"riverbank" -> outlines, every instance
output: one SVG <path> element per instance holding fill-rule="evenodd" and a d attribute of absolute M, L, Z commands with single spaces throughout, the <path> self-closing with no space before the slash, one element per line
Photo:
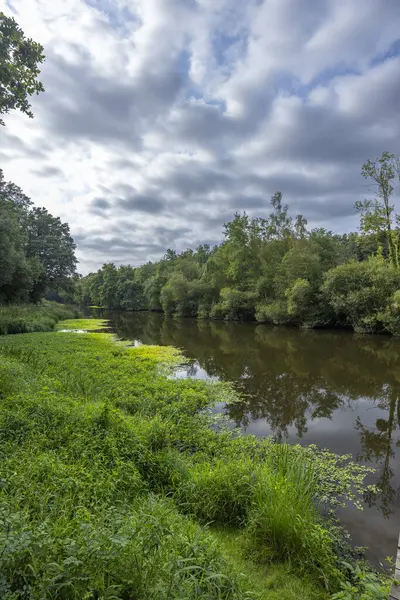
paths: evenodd
<path fill-rule="evenodd" d="M 79 316 L 81 312 L 77 308 L 52 302 L 44 302 L 39 304 L 20 304 L 0 306 L 0 335 L 51 331 L 60 320 L 71 319 Z"/>
<path fill-rule="evenodd" d="M 1 534 L 0 581 L 9 599 L 20 598 L 24 588 L 34 597 L 63 598 L 221 598 L 322 599 L 338 592 L 346 583 L 357 584 L 358 574 L 343 565 L 345 548 L 337 529 L 321 517 L 318 508 L 335 505 L 339 500 L 357 502 L 366 470 L 330 453 L 277 444 L 251 436 L 238 437 L 210 425 L 213 418 L 206 409 L 234 394 L 227 385 L 169 378 L 172 368 L 184 360 L 177 350 L 169 347 L 128 347 L 105 333 L 58 333 L 6 336 L 0 340 L 1 370 L 1 450 L 3 463 L 1 508 L 6 526 Z M 365 580 L 375 587 L 371 599 L 388 596 L 389 585 L 381 585 L 370 576 Z M 87 330 L 86 321 L 61 322 L 58 329 Z M 92 320 L 90 328 L 101 329 L 104 323 Z M 359 598 L 357 588 L 349 598 Z"/>

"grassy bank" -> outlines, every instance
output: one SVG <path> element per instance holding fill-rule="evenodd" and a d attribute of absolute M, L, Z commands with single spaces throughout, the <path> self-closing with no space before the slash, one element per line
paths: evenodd
<path fill-rule="evenodd" d="M 288 447 L 250 436 L 240 437 L 210 427 L 212 417 L 206 408 L 233 395 L 226 385 L 169 378 L 170 368 L 183 360 L 176 349 L 162 347 L 129 348 L 105 333 L 57 333 L 8 336 L 0 339 L 0 455 L 1 465 L 0 506 L 0 590 L 4 599 L 94 599 L 146 600 L 173 599 L 231 599 L 314 600 L 332 597 L 352 599 L 384 598 L 388 588 L 369 576 L 357 584 L 358 574 L 343 563 L 345 550 L 338 531 L 320 516 L 321 510 L 342 501 L 357 502 L 366 471 L 343 458 L 312 448 Z M 87 323 L 78 320 L 59 324 L 59 329 L 85 330 Z M 92 328 L 102 328 L 103 322 L 91 321 Z M 372 591 L 361 595 L 367 581 Z M 338 595 L 347 585 L 350 595 Z"/>
<path fill-rule="evenodd" d="M 0 335 L 50 331 L 54 329 L 56 323 L 64 319 L 70 319 L 79 315 L 79 311 L 72 307 L 51 302 L 47 302 L 37 305 L 33 304 L 13 305 L 0 306 Z"/>

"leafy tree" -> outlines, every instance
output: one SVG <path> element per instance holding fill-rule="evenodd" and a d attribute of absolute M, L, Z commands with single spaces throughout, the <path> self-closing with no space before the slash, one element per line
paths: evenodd
<path fill-rule="evenodd" d="M 287 289 L 285 293 L 288 303 L 288 312 L 292 317 L 296 319 L 301 323 L 307 322 L 311 315 L 312 315 L 315 304 L 315 294 L 312 286 L 308 280 L 299 278 L 294 281 L 291 287 Z"/>
<path fill-rule="evenodd" d="M 111 309 L 118 308 L 117 291 L 118 278 L 118 274 L 117 269 L 113 263 L 109 263 L 102 266 L 102 283 L 100 297 L 101 301 L 101 305 Z"/>
<path fill-rule="evenodd" d="M 361 224 L 360 228 L 363 234 L 372 235 L 378 240 L 383 231 L 387 243 L 390 262 L 397 266 L 398 262 L 397 244 L 393 228 L 394 206 L 390 202 L 394 189 L 392 182 L 395 178 L 396 172 L 396 157 L 385 150 L 380 158 L 373 160 L 369 160 L 362 166 L 362 174 L 365 179 L 370 179 L 375 183 L 376 189 L 376 196 L 375 201 L 367 200 L 356 202 L 356 208 L 361 212 Z"/>
<path fill-rule="evenodd" d="M 254 292 L 242 291 L 230 288 L 223 288 L 221 291 L 221 297 L 220 302 L 213 307 L 211 314 L 214 318 L 222 318 L 228 320 L 241 320 L 254 319 L 256 294 Z"/>
<path fill-rule="evenodd" d="M 34 264 L 27 260 L 24 250 L 26 239 L 24 232 L 19 224 L 17 216 L 11 205 L 0 199 L 0 303 L 4 303 L 12 301 L 27 301 L 33 284 L 34 274 L 33 276 Z M 35 264 L 37 271 L 39 266 Z"/>
<path fill-rule="evenodd" d="M 5 181 L 2 169 L 0 169 L 0 201 L 8 203 L 18 217 L 20 223 L 26 223 L 27 214 L 33 204 L 30 198 L 23 193 L 22 189 L 13 183 Z"/>
<path fill-rule="evenodd" d="M 288 216 L 288 205 L 282 203 L 282 193 L 278 191 L 272 196 L 271 201 L 272 211 L 267 219 L 261 219 L 261 223 L 263 235 L 266 239 L 284 239 L 292 236 L 293 232 L 292 225 L 292 218 Z M 302 231 L 303 223 L 299 226 Z"/>
<path fill-rule="evenodd" d="M 38 259 L 42 269 L 41 275 L 35 283 L 31 295 L 32 300 L 36 301 L 40 299 L 48 289 L 52 290 L 62 287 L 69 277 L 75 275 L 77 261 L 75 254 L 76 246 L 71 236 L 68 224 L 62 223 L 59 217 L 54 217 L 44 208 L 34 208 L 30 211 L 27 226 L 28 237 L 26 247 L 26 254 L 28 258 Z"/>
<path fill-rule="evenodd" d="M 250 289 L 252 282 L 261 274 L 261 267 L 259 257 L 259 252 L 261 247 L 260 226 L 259 220 L 250 218 L 245 212 L 242 216 L 236 213 L 232 221 L 224 225 L 224 232 L 226 240 L 226 248 L 229 264 L 227 271 L 228 279 L 242 290 Z"/>
<path fill-rule="evenodd" d="M 162 308 L 165 313 L 170 315 L 174 313 L 185 313 L 185 305 L 188 301 L 188 282 L 181 273 L 174 273 L 163 288 L 162 288 L 160 296 L 161 304 Z"/>
<path fill-rule="evenodd" d="M 145 307 L 145 300 L 143 290 L 143 286 L 138 282 L 132 279 L 122 279 L 119 272 L 118 274 L 117 293 L 116 292 L 118 308 L 129 310 L 143 310 Z"/>
<path fill-rule="evenodd" d="M 161 301 L 160 297 L 161 293 L 164 283 L 162 279 L 157 274 L 150 277 L 146 282 L 144 286 L 144 294 L 147 306 L 151 310 L 158 311 L 156 310 L 161 310 Z"/>
<path fill-rule="evenodd" d="M 24 34 L 14 19 L 0 12 L 0 114 L 6 114 L 14 109 L 18 109 L 33 119 L 29 97 L 44 91 L 43 85 L 37 78 L 40 73 L 38 65 L 44 61 L 43 47 L 31 39 L 25 38 Z M 4 121 L 0 118 L 0 125 L 4 125 Z"/>
<path fill-rule="evenodd" d="M 54 293 L 70 283 L 70 279 L 75 273 L 76 260 L 74 252 L 75 245 L 69 233 L 68 225 L 49 214 L 47 210 L 33 207 L 32 201 L 14 184 L 5 182 L 2 171 L 0 169 L 0 302 L 39 301 L 48 290 Z"/>

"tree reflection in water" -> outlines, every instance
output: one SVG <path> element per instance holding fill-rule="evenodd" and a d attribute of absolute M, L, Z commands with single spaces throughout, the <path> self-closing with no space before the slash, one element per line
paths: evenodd
<path fill-rule="evenodd" d="M 395 451 L 399 444 L 400 410 L 400 371 L 398 367 L 400 355 L 400 340 L 377 336 L 358 336 L 349 332 L 329 331 L 304 331 L 244 323 L 228 323 L 166 318 L 157 313 L 112 313 L 112 317 L 117 331 L 126 337 L 150 344 L 173 345 L 182 349 L 186 356 L 195 359 L 188 372 L 189 376 L 201 376 L 204 372 L 209 376 L 232 382 L 241 393 L 240 401 L 226 408 L 227 413 L 237 426 L 251 429 L 257 425 L 257 433 L 273 435 L 276 439 L 294 442 L 325 444 L 334 451 L 350 453 L 359 460 L 373 465 L 378 470 L 374 478 L 380 492 L 374 497 L 367 497 L 366 501 L 379 507 L 385 516 L 389 516 L 398 500 L 399 486 L 395 471 Z"/>

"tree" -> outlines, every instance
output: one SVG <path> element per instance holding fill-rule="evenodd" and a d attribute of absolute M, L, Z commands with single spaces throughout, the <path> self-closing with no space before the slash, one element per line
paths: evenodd
<path fill-rule="evenodd" d="M 15 109 L 19 110 L 33 119 L 33 114 L 28 99 L 31 95 L 45 91 L 43 85 L 37 78 L 40 73 L 38 65 L 44 61 L 43 47 L 38 43 L 26 38 L 14 19 L 0 12 L 0 114 L 6 114 Z M 0 125 L 4 125 L 4 121 L 0 118 Z"/>
<path fill-rule="evenodd" d="M 103 280 L 103 284 L 101 290 L 101 305 L 112 309 L 117 308 L 117 295 L 118 273 L 116 268 L 113 263 L 103 264 L 102 270 Z"/>
<path fill-rule="evenodd" d="M 32 288 L 34 273 L 33 264 L 29 264 L 26 258 L 24 250 L 26 239 L 24 232 L 20 226 L 16 215 L 11 203 L 0 197 L 0 303 L 7 303 L 11 301 L 27 301 Z"/>
<path fill-rule="evenodd" d="M 68 225 L 61 223 L 60 219 L 52 216 L 46 209 L 33 207 L 32 202 L 15 183 L 6 182 L 0 169 L 0 302 L 39 301 L 47 290 L 58 291 L 75 272 L 76 260 L 74 252 L 75 245 L 70 235 Z"/>
<path fill-rule="evenodd" d="M 224 232 L 226 240 L 226 249 L 229 259 L 229 263 L 227 274 L 231 281 L 241 290 L 246 290 L 250 287 L 254 286 L 254 281 L 261 275 L 260 266 L 260 250 L 261 246 L 260 227 L 259 219 L 249 217 L 245 212 L 243 215 L 236 213 L 233 220 L 224 225 Z"/>
<path fill-rule="evenodd" d="M 292 218 L 288 216 L 288 205 L 282 205 L 282 193 L 278 191 L 272 197 L 270 202 L 273 209 L 267 220 L 262 218 L 261 222 L 264 235 L 267 239 L 271 239 L 275 238 L 280 239 L 284 239 L 291 236 L 293 232 L 292 229 Z M 305 228 L 305 223 L 303 224 Z"/>
<path fill-rule="evenodd" d="M 4 175 L 2 169 L 0 169 L 0 201 L 6 202 L 13 207 L 14 212 L 18 214 L 20 219 L 26 216 L 33 203 L 29 197 L 24 194 L 22 190 L 18 186 L 11 182 L 6 182 L 4 179 Z"/>
<path fill-rule="evenodd" d="M 361 173 L 365 179 L 371 179 L 375 182 L 376 188 L 376 197 L 375 201 L 367 200 L 356 202 L 355 208 L 361 212 L 361 224 L 360 229 L 365 235 L 373 234 L 377 239 L 382 232 L 384 232 L 388 248 L 389 259 L 392 264 L 398 266 L 398 259 L 397 244 L 395 243 L 392 219 L 393 220 L 394 206 L 389 203 L 394 190 L 392 183 L 396 173 L 396 156 L 385 151 L 380 158 L 373 160 L 369 160 L 363 165 Z"/>
<path fill-rule="evenodd" d="M 139 282 L 132 279 L 124 279 L 121 275 L 122 266 L 118 272 L 117 294 L 118 304 L 117 308 L 128 310 L 143 310 L 145 307 L 145 300 L 143 292 L 143 287 Z"/>
<path fill-rule="evenodd" d="M 27 230 L 28 236 L 26 247 L 26 254 L 28 258 L 37 259 L 42 267 L 41 275 L 35 284 L 31 293 L 31 299 L 36 302 L 44 295 L 45 291 L 62 288 L 67 279 L 75 274 L 77 261 L 75 254 L 76 246 L 70 232 L 68 224 L 62 223 L 59 217 L 54 217 L 44 208 L 35 207 L 30 211 Z"/>

